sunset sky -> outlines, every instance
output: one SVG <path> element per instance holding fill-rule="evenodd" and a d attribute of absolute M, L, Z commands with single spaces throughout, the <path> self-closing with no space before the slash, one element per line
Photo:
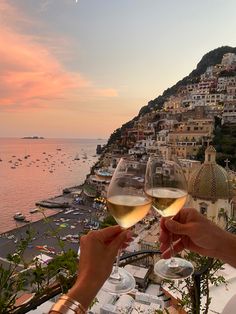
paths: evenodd
<path fill-rule="evenodd" d="M 117 128 L 135 116 L 143 105 L 160 94 L 166 89 L 191 72 L 204 54 L 213 49 L 223 45 L 236 46 L 236 17 L 236 0 L 230 0 L 102 0 L 0 0 L 0 137 L 20 137 L 30 135 L 38 135 L 46 137 L 93 138 L 101 137 L 106 138 Z"/>

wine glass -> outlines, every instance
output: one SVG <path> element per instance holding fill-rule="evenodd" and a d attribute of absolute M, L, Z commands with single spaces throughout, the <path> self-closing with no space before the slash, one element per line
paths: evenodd
<path fill-rule="evenodd" d="M 114 173 L 108 189 L 107 198 L 107 203 L 109 211 L 119 225 L 125 229 L 132 227 L 146 216 L 151 206 L 151 198 L 145 194 L 144 187 L 146 164 L 141 162 L 134 161 L 127 158 L 121 158 Z M 113 268 L 111 275 L 105 283 L 102 289 L 114 294 L 121 294 L 126 293 L 134 289 L 135 285 L 135 280 L 133 276 L 123 268 L 119 268 L 120 250 L 117 256 L 116 264 Z"/>
<path fill-rule="evenodd" d="M 188 195 L 187 190 L 187 183 L 181 167 L 176 157 L 172 156 L 169 160 L 165 160 L 160 154 L 155 156 L 151 156 L 148 161 L 147 166 L 145 182 L 145 188 L 146 194 L 152 198 L 152 204 L 154 209 L 163 217 L 171 219 L 178 213 L 185 204 Z M 192 274 L 194 269 L 192 264 L 185 259 L 174 257 L 174 251 L 173 246 L 172 235 L 170 232 L 170 248 L 171 258 L 166 260 L 161 258 L 154 266 L 154 272 L 161 277 L 167 279 L 183 279 L 188 277 Z"/>

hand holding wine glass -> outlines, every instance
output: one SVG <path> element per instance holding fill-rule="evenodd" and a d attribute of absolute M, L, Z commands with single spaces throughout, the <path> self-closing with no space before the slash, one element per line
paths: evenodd
<path fill-rule="evenodd" d="M 173 218 L 181 209 L 184 205 L 187 199 L 187 184 L 181 167 L 176 159 L 172 157 L 170 160 L 165 160 L 162 156 L 151 156 L 148 161 L 146 174 L 145 187 L 146 194 L 153 198 L 153 207 L 162 217 Z M 183 259 L 173 257 L 174 253 L 172 241 L 172 236 L 170 233 L 170 244 L 171 258 L 167 260 L 160 259 L 154 266 L 154 271 L 161 277 L 167 279 L 182 279 L 191 275 L 193 271 L 193 267 L 191 263 Z"/>
<path fill-rule="evenodd" d="M 134 161 L 126 158 L 121 158 L 114 173 L 108 189 L 107 198 L 107 202 L 108 208 L 111 214 L 122 228 L 130 228 L 146 216 L 151 206 L 151 198 L 145 194 L 144 187 L 146 164 L 141 162 Z M 118 267 L 120 254 L 118 254 L 116 264 L 110 276 L 103 287 L 108 292 L 117 294 L 126 293 L 132 290 L 135 286 L 135 281 L 132 275 L 128 273 L 125 269 Z"/>

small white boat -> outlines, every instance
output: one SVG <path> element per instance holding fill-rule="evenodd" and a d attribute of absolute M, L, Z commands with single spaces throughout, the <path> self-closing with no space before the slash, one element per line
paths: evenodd
<path fill-rule="evenodd" d="M 29 212 L 32 214 L 38 212 L 38 208 L 34 208 L 33 210 L 32 208 Z"/>
<path fill-rule="evenodd" d="M 86 159 L 88 158 L 86 153 L 84 151 L 83 155 L 84 156 L 81 158 Z"/>
<path fill-rule="evenodd" d="M 75 160 L 80 160 L 79 155 L 78 153 L 77 153 L 74 159 Z"/>
<path fill-rule="evenodd" d="M 16 220 L 21 221 L 25 221 L 25 217 L 21 212 L 18 212 L 12 217 Z"/>

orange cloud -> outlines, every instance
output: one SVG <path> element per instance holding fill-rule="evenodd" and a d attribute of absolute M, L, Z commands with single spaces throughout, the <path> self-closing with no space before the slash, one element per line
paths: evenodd
<path fill-rule="evenodd" d="M 118 95 L 117 91 L 115 89 L 111 89 L 111 88 L 109 89 L 102 89 L 98 90 L 98 95 L 102 96 L 103 97 L 117 97 Z"/>
<path fill-rule="evenodd" d="M 54 101 L 59 102 L 66 99 L 77 101 L 82 97 L 117 97 L 117 92 L 113 89 L 109 88 L 101 89 L 96 88 L 90 81 L 79 74 L 67 71 L 45 43 L 45 41 L 39 42 L 39 38 L 24 34 L 18 32 L 15 27 L 17 23 L 23 23 L 27 22 L 27 18 L 10 5 L 4 0 L 0 0 L 0 14 L 6 17 L 9 16 L 9 21 L 0 21 L 0 33 L 1 37 L 0 54 L 0 78 L 1 82 L 0 89 L 0 109 L 15 110 L 21 110 L 24 108 L 35 108 L 49 106 Z"/>

